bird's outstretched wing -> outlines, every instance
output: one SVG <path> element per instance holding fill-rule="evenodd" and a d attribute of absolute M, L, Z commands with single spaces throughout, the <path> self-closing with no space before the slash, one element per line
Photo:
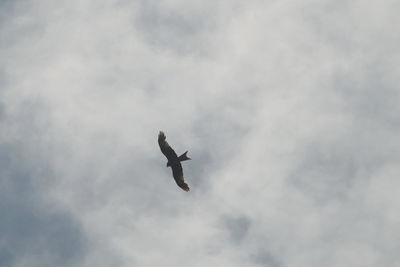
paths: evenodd
<path fill-rule="evenodd" d="M 189 187 L 186 182 L 185 184 L 184 178 L 182 166 L 180 163 L 176 163 L 178 164 L 174 164 L 171 166 L 174 179 L 178 186 L 187 192 L 190 191 Z"/>
<path fill-rule="evenodd" d="M 177 157 L 177 155 L 173 149 L 172 149 L 168 143 L 167 143 L 165 134 L 161 131 L 160 130 L 158 137 L 158 141 L 160 148 L 162 152 L 166 157 L 168 160 L 173 159 Z"/>

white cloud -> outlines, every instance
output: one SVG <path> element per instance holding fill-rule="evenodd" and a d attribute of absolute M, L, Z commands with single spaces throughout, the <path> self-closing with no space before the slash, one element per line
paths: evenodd
<path fill-rule="evenodd" d="M 38 252 L 7 244 L 7 236 L 0 241 L 0 250 L 16 252 L 0 254 L 0 260 L 22 267 L 32 260 L 31 267 L 61 264 L 73 266 L 319 266 L 398 266 L 396 238 L 399 234 L 397 208 L 399 201 L 396 193 L 399 155 L 399 74 L 397 48 L 400 41 L 393 27 L 399 23 L 397 2 L 366 3 L 362 1 L 275 1 L 270 2 L 194 1 L 88 1 L 39 1 L 2 2 L 0 45 L 1 142 L 5 159 L 11 153 L 6 147 L 16 147 L 26 156 L 20 170 L 6 160 L 2 160 L 3 175 L 1 181 L 5 210 L 16 207 L 16 214 L 29 217 L 30 212 L 15 203 L 30 201 L 11 198 L 9 185 L 17 174 L 23 177 L 20 185 L 35 184 L 25 188 L 39 214 L 45 218 L 27 229 L 43 228 L 51 224 L 64 237 L 73 233 L 77 237 L 67 242 L 75 261 L 63 260 L 65 249 L 62 242 L 44 241 Z M 165 130 L 168 141 L 179 154 L 188 149 L 193 160 L 184 164 L 185 176 L 192 192 L 186 193 L 177 188 L 156 142 L 158 130 Z M 17 216 L 0 222 L 1 232 L 21 220 Z M 66 217 L 65 222 L 51 223 L 52 216 Z M 61 257 L 47 257 L 46 246 Z M 17 244 L 25 239 L 18 234 Z M 31 235 L 29 240 L 37 241 L 37 236 Z M 54 213 L 46 212 L 50 206 Z"/>

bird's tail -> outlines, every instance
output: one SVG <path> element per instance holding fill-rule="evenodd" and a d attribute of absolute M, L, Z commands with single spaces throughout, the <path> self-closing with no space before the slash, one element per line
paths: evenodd
<path fill-rule="evenodd" d="M 182 155 L 178 157 L 179 162 L 187 160 L 191 160 L 192 159 L 188 157 L 187 154 L 188 151 L 186 151 L 186 152 L 182 154 Z"/>

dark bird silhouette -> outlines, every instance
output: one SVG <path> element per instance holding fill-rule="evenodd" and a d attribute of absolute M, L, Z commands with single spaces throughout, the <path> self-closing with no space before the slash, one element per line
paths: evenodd
<path fill-rule="evenodd" d="M 176 153 L 175 152 L 166 141 L 166 137 L 164 133 L 160 130 L 158 137 L 158 141 L 161 151 L 166 157 L 168 161 L 166 165 L 167 167 L 171 167 L 173 176 L 177 185 L 185 191 L 188 192 L 190 189 L 186 182 L 185 184 L 182 166 L 180 162 L 187 160 L 191 160 L 191 158 L 187 157 L 187 151 L 180 156 L 178 157 Z"/>

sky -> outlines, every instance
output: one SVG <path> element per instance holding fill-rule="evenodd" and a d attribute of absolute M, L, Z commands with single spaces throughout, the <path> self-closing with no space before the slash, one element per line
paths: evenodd
<path fill-rule="evenodd" d="M 317 0 L 246 1 L 122 0 L 0 0 L 0 266 L 25 267 L 80 266 L 84 267 L 177 266 L 358 267 L 400 266 L 400 163 L 400 34 L 399 1 Z M 191 189 L 188 193 L 177 187 L 158 147 L 157 136 L 160 130 L 164 131 L 171 146 L 180 154 L 187 150 L 192 160 L 183 163 L 185 178 Z"/>

